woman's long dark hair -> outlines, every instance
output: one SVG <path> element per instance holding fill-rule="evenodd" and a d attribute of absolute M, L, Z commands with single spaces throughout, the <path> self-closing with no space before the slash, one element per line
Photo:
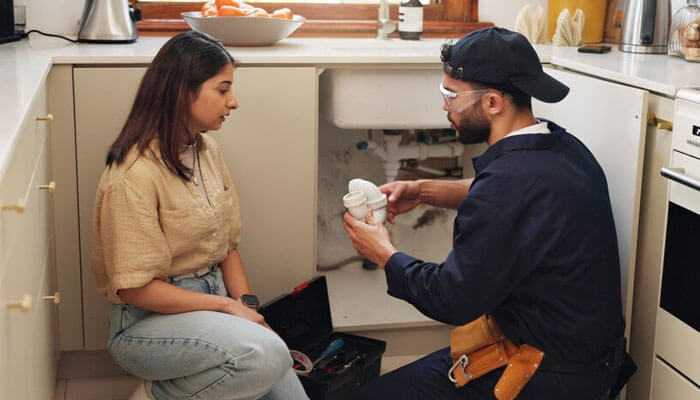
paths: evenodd
<path fill-rule="evenodd" d="M 108 152 L 106 160 L 107 167 L 123 162 L 130 149 L 136 144 L 140 153 L 145 151 L 152 139 L 159 138 L 161 157 L 170 171 L 186 180 L 191 179 L 192 171 L 181 162 L 179 155 L 181 151 L 192 139 L 192 134 L 189 130 L 191 119 L 191 105 L 203 83 L 218 73 L 227 64 L 235 64 L 234 59 L 217 40 L 205 34 L 188 30 L 169 39 L 159 51 L 148 68 L 140 84 L 134 103 L 123 128 Z"/>

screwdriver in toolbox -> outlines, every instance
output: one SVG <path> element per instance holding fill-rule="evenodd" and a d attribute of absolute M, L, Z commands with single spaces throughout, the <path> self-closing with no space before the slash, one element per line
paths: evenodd
<path fill-rule="evenodd" d="M 317 363 L 325 358 L 333 355 L 339 351 L 344 345 L 344 339 L 335 339 L 330 343 L 317 359 L 313 361 L 313 366 L 316 366 Z"/>

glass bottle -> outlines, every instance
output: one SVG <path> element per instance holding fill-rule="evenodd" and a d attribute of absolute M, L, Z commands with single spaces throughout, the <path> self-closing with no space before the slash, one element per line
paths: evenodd
<path fill-rule="evenodd" d="M 408 0 L 401 3 L 399 7 L 399 22 L 398 29 L 400 38 L 406 40 L 419 40 L 423 30 L 423 5 L 420 0 Z"/>
<path fill-rule="evenodd" d="M 682 48 L 682 41 L 685 28 L 690 24 L 696 22 L 700 22 L 700 0 L 687 0 L 686 6 L 680 8 L 673 16 L 671 26 L 668 49 L 668 54 L 674 56 L 683 57 Z"/>

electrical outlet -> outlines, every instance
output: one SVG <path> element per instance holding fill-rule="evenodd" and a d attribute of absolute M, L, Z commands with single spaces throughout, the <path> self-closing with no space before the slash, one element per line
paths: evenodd
<path fill-rule="evenodd" d="M 14 5 L 15 31 L 18 32 L 24 32 L 26 24 L 26 5 Z"/>

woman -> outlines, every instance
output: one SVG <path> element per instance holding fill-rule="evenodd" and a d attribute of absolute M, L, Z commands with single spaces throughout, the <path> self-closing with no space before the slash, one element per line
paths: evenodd
<path fill-rule="evenodd" d="M 237 194 L 221 150 L 213 138 L 202 132 L 219 129 L 227 116 L 238 107 L 233 85 L 235 62 L 222 45 L 207 35 L 187 31 L 170 39 L 158 53 L 144 76 L 125 126 L 109 150 L 105 170 L 98 186 L 95 211 L 96 249 L 95 271 L 99 288 L 112 304 L 108 349 L 116 362 L 132 374 L 144 379 L 131 399 L 308 399 L 292 369 L 292 362 L 286 345 L 265 323 L 263 317 L 241 301 L 241 296 L 252 293 L 237 247 L 241 228 Z"/>

